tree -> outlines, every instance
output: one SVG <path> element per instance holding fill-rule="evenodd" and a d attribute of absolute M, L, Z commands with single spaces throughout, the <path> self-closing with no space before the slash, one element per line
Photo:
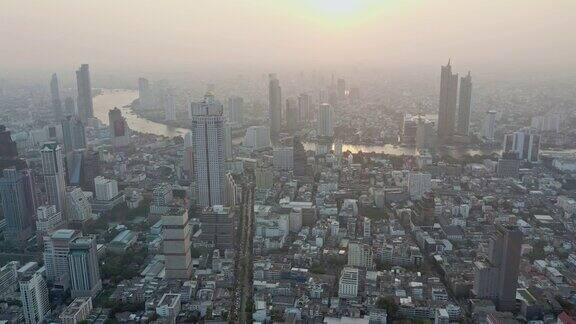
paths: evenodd
<path fill-rule="evenodd" d="M 397 313 L 399 308 L 395 301 L 392 297 L 379 297 L 376 302 L 376 306 L 381 309 L 385 309 L 389 318 L 392 319 L 396 318 Z"/>

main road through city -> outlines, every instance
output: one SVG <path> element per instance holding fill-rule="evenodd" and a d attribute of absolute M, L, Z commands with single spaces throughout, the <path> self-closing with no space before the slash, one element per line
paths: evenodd
<path fill-rule="evenodd" d="M 253 251 L 254 221 L 254 187 L 253 183 L 249 183 L 244 187 L 242 201 L 243 202 L 238 231 L 238 238 L 236 251 L 235 274 L 236 281 L 233 300 L 229 317 L 231 323 L 251 323 L 252 307 L 247 307 L 253 304 L 252 299 L 253 267 Z"/>

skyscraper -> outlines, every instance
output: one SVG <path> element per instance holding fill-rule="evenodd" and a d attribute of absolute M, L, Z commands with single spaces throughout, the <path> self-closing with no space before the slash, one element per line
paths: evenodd
<path fill-rule="evenodd" d="M 489 259 L 492 265 L 499 268 L 498 293 L 497 305 L 499 310 L 504 311 L 511 311 L 515 310 L 516 304 L 516 290 L 518 286 L 518 278 L 521 255 L 522 233 L 517 227 L 509 226 L 497 225 L 496 232 L 490 243 Z"/>
<path fill-rule="evenodd" d="M 167 90 L 163 97 L 164 110 L 165 114 L 165 121 L 175 121 L 176 119 L 176 107 L 174 95 L 171 90 Z"/>
<path fill-rule="evenodd" d="M 62 102 L 60 98 L 59 87 L 58 81 L 56 73 L 54 73 L 51 78 L 50 85 L 51 94 L 52 106 L 55 119 L 60 119 L 63 117 L 62 110 Z"/>
<path fill-rule="evenodd" d="M 61 146 L 53 142 L 50 142 L 43 145 L 42 149 L 40 151 L 42 163 L 43 174 L 48 204 L 56 206 L 57 211 L 60 211 L 65 216 L 66 209 L 65 204 L 66 185 L 65 178 L 64 164 Z"/>
<path fill-rule="evenodd" d="M 286 105 L 285 109 L 286 115 L 286 119 L 287 129 L 291 132 L 295 132 L 298 128 L 298 107 L 296 106 L 296 102 L 293 98 L 290 98 L 286 99 Z"/>
<path fill-rule="evenodd" d="M 441 81 L 439 105 L 438 118 L 438 137 L 439 143 L 445 144 L 446 143 L 451 143 L 455 128 L 456 109 L 458 90 L 458 74 L 452 74 L 450 62 L 449 60 L 447 65 L 441 67 Z"/>
<path fill-rule="evenodd" d="M 149 80 L 145 79 L 147 78 L 140 77 L 138 80 L 139 100 L 139 108 L 144 109 L 148 109 L 151 105 L 151 101 L 152 97 Z"/>
<path fill-rule="evenodd" d="M 92 236 L 84 236 L 73 239 L 70 244 L 68 258 L 70 271 L 71 289 L 72 298 L 81 297 L 95 297 L 102 287 L 98 262 L 96 239 Z"/>
<path fill-rule="evenodd" d="M 2 170 L 2 178 L 0 178 L 0 194 L 4 216 L 6 221 L 6 227 L 5 234 L 7 240 L 18 242 L 24 241 L 32 236 L 34 211 L 33 196 L 31 174 L 27 171 L 21 171 L 14 168 L 10 168 Z"/>
<path fill-rule="evenodd" d="M 44 247 L 43 258 L 46 271 L 46 279 L 63 290 L 68 290 L 70 283 L 70 273 L 68 256 L 70 249 L 70 244 L 75 238 L 79 237 L 79 233 L 77 231 L 70 229 L 59 229 L 52 233 L 51 235 L 44 237 Z"/>
<path fill-rule="evenodd" d="M 518 157 L 520 160 L 524 160 L 528 162 L 534 163 L 539 161 L 540 139 L 540 135 L 531 133 L 529 130 L 522 130 L 510 134 L 506 134 L 504 139 L 503 152 L 514 152 L 518 153 Z"/>
<path fill-rule="evenodd" d="M 88 64 L 82 64 L 80 68 L 76 72 L 77 84 L 78 96 L 77 101 L 77 105 L 78 115 L 83 123 L 87 123 L 88 119 L 93 118 L 93 106 L 90 77 L 89 66 Z"/>
<path fill-rule="evenodd" d="M 8 131 L 4 125 L 0 125 L 0 170 L 7 168 L 15 167 L 18 169 L 22 169 L 27 167 L 25 161 L 19 158 L 18 155 L 17 145 L 15 141 L 12 140 L 10 131 Z"/>
<path fill-rule="evenodd" d="M 484 121 L 482 133 L 482 137 L 487 140 L 490 141 L 494 141 L 495 137 L 493 136 L 495 135 L 496 121 L 497 112 L 492 110 L 486 112 L 486 115 Z"/>
<path fill-rule="evenodd" d="M 82 149 L 86 148 L 86 144 L 85 131 L 84 125 L 78 117 L 74 116 L 66 116 L 62 121 L 62 128 L 64 147 L 64 154 L 68 154 L 74 150 Z"/>
<path fill-rule="evenodd" d="M 163 252 L 165 256 L 166 278 L 171 279 L 182 279 L 187 280 L 190 278 L 192 270 L 192 263 L 190 247 L 190 229 L 188 213 L 188 209 L 178 208 L 172 208 L 162 216 Z"/>
<path fill-rule="evenodd" d="M 269 112 L 270 126 L 271 138 L 274 140 L 278 139 L 282 124 L 282 111 L 281 88 L 279 82 L 275 74 L 269 74 Z"/>
<path fill-rule="evenodd" d="M 310 97 L 307 93 L 303 93 L 298 96 L 298 121 L 302 123 L 307 123 L 313 118 L 310 107 Z"/>
<path fill-rule="evenodd" d="M 197 201 L 200 206 L 210 206 L 223 204 L 225 185 L 225 157 L 224 142 L 225 132 L 224 127 L 225 121 L 222 104 L 215 100 L 214 95 L 208 92 L 200 103 L 193 105 L 192 118 L 192 142 L 194 161 L 194 174 L 196 182 L 196 195 Z"/>
<path fill-rule="evenodd" d="M 233 160 L 232 130 L 232 126 L 228 123 L 227 122 L 224 126 L 224 148 L 225 160 L 228 161 Z"/>
<path fill-rule="evenodd" d="M 307 158 L 306 151 L 301 141 L 300 136 L 294 136 L 292 141 L 293 153 L 293 168 L 294 176 L 301 177 L 306 176 Z"/>
<path fill-rule="evenodd" d="M 112 141 L 114 148 L 121 148 L 130 145 L 130 130 L 126 121 L 122 114 L 121 110 L 116 107 L 108 112 L 109 122 L 109 130 Z"/>
<path fill-rule="evenodd" d="M 199 213 L 198 217 L 201 223 L 202 232 L 200 237 L 200 241 L 212 243 L 214 247 L 222 250 L 229 249 L 233 249 L 235 245 L 235 230 L 234 232 L 235 215 L 234 208 L 230 207 L 216 206 L 204 208 L 198 212 Z"/>
<path fill-rule="evenodd" d="M 230 97 L 228 100 L 228 121 L 232 123 L 236 123 L 238 126 L 242 126 L 244 123 L 244 102 L 242 97 Z"/>
<path fill-rule="evenodd" d="M 71 97 L 66 97 L 64 101 L 64 115 L 67 116 L 75 115 L 76 113 L 76 105 L 73 98 Z"/>
<path fill-rule="evenodd" d="M 42 323 L 50 311 L 49 295 L 47 285 L 40 270 L 38 270 L 30 274 L 26 274 L 20 279 L 19 283 L 22 306 L 25 322 L 27 324 L 33 324 Z"/>
<path fill-rule="evenodd" d="M 468 136 L 469 134 L 471 107 L 472 80 L 470 72 L 469 71 L 466 77 L 462 77 L 460 81 L 459 98 L 459 102 L 457 130 L 458 134 Z"/>
<path fill-rule="evenodd" d="M 333 109 L 328 103 L 324 103 L 319 106 L 317 135 L 321 138 L 333 138 Z"/>

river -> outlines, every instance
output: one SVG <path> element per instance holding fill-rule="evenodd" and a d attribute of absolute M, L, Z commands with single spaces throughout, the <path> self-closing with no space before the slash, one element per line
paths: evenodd
<path fill-rule="evenodd" d="M 117 90 L 103 89 L 100 95 L 95 96 L 93 100 L 95 117 L 105 124 L 108 124 L 108 111 L 116 106 L 120 109 L 127 122 L 130 129 L 138 132 L 158 135 L 170 137 L 179 136 L 183 136 L 190 130 L 183 128 L 174 127 L 148 120 L 137 115 L 128 107 L 134 100 L 138 98 L 138 91 L 134 90 Z M 414 155 L 418 153 L 415 148 L 396 146 L 390 144 L 382 145 L 365 145 L 343 144 L 342 147 L 343 152 L 349 151 L 353 153 L 362 152 L 368 153 L 372 152 L 380 154 L 399 155 Z M 500 150 L 486 150 L 462 148 L 443 148 L 442 153 L 451 155 L 456 157 L 467 155 L 489 154 Z M 303 144 L 307 150 L 316 150 L 316 144 L 308 142 Z M 235 138 L 234 142 L 239 144 L 242 138 Z"/>
<path fill-rule="evenodd" d="M 133 112 L 130 107 L 124 107 L 131 104 L 134 100 L 138 98 L 138 91 L 134 90 L 115 90 L 103 89 L 100 95 L 95 96 L 93 99 L 95 117 L 105 124 L 108 125 L 108 112 L 115 107 L 119 108 L 125 118 L 130 129 L 137 132 L 172 137 L 179 136 L 183 136 L 190 130 L 186 129 L 170 126 L 145 119 L 138 116 Z"/>

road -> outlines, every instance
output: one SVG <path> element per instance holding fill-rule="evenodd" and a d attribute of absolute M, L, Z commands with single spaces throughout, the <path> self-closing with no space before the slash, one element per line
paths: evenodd
<path fill-rule="evenodd" d="M 239 239 L 237 243 L 235 269 L 235 277 L 236 281 L 233 300 L 229 317 L 231 323 L 247 323 L 251 322 L 252 311 L 246 307 L 252 303 L 253 264 L 253 247 L 254 225 L 254 185 L 251 183 L 245 186 L 243 192 L 243 200 L 242 211 L 239 224 L 238 233 Z"/>

